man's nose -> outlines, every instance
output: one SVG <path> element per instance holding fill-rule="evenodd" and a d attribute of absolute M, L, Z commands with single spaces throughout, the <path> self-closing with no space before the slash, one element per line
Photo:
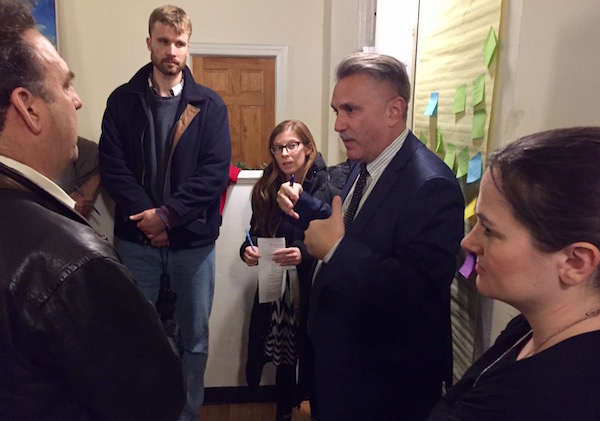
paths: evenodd
<path fill-rule="evenodd" d="M 344 131 L 347 127 L 347 124 L 344 118 L 338 114 L 336 117 L 335 123 L 334 125 L 334 129 L 336 132 L 340 132 Z"/>
<path fill-rule="evenodd" d="M 76 91 L 73 92 L 72 101 L 76 110 L 78 110 L 83 106 L 82 101 Z"/>

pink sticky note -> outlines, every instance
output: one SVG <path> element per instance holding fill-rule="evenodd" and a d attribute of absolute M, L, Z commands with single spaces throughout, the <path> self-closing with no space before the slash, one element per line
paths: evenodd
<path fill-rule="evenodd" d="M 476 261 L 476 255 L 473 253 L 467 252 L 465 260 L 462 266 L 460 267 L 458 271 L 463 277 L 468 278 L 472 273 L 474 269 Z"/>

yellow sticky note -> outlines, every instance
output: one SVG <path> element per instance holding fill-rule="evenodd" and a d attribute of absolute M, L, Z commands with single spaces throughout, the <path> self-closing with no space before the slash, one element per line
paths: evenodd
<path fill-rule="evenodd" d="M 473 216 L 475 215 L 476 207 L 477 196 L 475 196 L 471 202 L 465 207 L 464 215 L 464 219 L 467 220 Z"/>
<path fill-rule="evenodd" d="M 477 77 L 473 82 L 472 101 L 472 106 L 474 107 L 479 104 L 483 102 L 485 97 L 485 74 L 483 73 Z"/>
<path fill-rule="evenodd" d="M 441 130 L 439 129 L 437 129 L 436 136 L 436 152 L 441 152 L 443 148 L 443 134 Z"/>
<path fill-rule="evenodd" d="M 423 144 L 427 146 L 427 139 L 425 134 L 422 130 L 421 132 L 420 130 L 419 139 Z"/>
<path fill-rule="evenodd" d="M 458 169 L 456 174 L 457 178 L 459 178 L 467 174 L 468 170 L 469 160 L 469 147 L 465 147 L 459 152 L 458 157 Z"/>

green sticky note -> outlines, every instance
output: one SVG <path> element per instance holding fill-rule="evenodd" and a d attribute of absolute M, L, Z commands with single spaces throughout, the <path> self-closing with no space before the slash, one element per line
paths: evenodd
<path fill-rule="evenodd" d="M 444 161 L 448 167 L 452 170 L 454 166 L 456 151 L 456 146 L 453 144 L 448 143 L 446 146 Z"/>
<path fill-rule="evenodd" d="M 485 133 L 486 115 L 486 109 L 475 110 L 473 116 L 471 139 L 476 139 L 483 138 Z"/>
<path fill-rule="evenodd" d="M 486 38 L 483 48 L 483 53 L 486 67 L 489 67 L 497 47 L 497 38 L 493 27 L 491 27 Z"/>
<path fill-rule="evenodd" d="M 460 86 L 456 88 L 454 99 L 453 110 L 453 114 L 457 114 L 465 111 L 466 103 L 466 98 L 467 84 Z"/>
<path fill-rule="evenodd" d="M 485 95 L 485 74 L 483 73 L 477 77 L 473 82 L 472 101 L 472 106 L 474 107 L 484 101 Z"/>
<path fill-rule="evenodd" d="M 465 147 L 459 152 L 458 157 L 458 167 L 456 175 L 457 179 L 458 178 L 462 177 L 467 174 L 468 170 L 469 162 L 469 147 Z"/>
<path fill-rule="evenodd" d="M 437 129 L 436 136 L 436 152 L 440 153 L 443 148 L 443 135 L 441 130 L 439 129 Z"/>
<path fill-rule="evenodd" d="M 427 146 L 427 139 L 424 132 L 422 131 L 420 131 L 419 138 L 422 143 Z"/>

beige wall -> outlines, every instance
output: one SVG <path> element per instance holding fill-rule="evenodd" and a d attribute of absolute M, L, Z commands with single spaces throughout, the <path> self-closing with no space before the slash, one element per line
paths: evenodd
<path fill-rule="evenodd" d="M 600 26 L 597 21 L 600 14 L 600 3 L 596 0 L 577 0 L 570 2 L 559 0 L 504 0 L 502 35 L 503 41 L 500 47 L 500 63 L 495 98 L 499 100 L 495 103 L 490 138 L 490 151 L 496 146 L 508 143 L 524 135 L 539 131 L 567 126 L 600 125 L 600 60 L 598 53 L 600 49 Z M 492 338 L 496 337 L 504 328 L 508 320 L 516 314 L 516 310 L 498 301 L 494 307 Z"/>
<path fill-rule="evenodd" d="M 321 117 L 323 124 L 321 135 L 321 151 L 330 165 L 336 164 L 346 159 L 345 149 L 334 129 L 335 118 L 330 106 L 334 85 L 334 79 L 333 75 L 335 67 L 345 55 L 360 50 L 358 31 L 358 11 L 362 0 L 328 0 L 329 6 L 326 10 L 326 19 L 330 24 L 325 30 L 325 44 L 330 48 L 323 48 L 323 60 L 324 64 L 322 69 L 323 87 L 321 94 L 322 102 Z"/>
<path fill-rule="evenodd" d="M 329 127 L 331 112 L 329 106 L 332 69 L 342 57 L 356 49 L 358 0 L 332 0 L 300 2 L 291 0 L 223 0 L 215 1 L 181 0 L 176 3 L 186 10 L 193 23 L 192 43 L 275 45 L 288 47 L 285 102 L 283 107 L 286 111 L 282 118 L 297 118 L 303 120 L 313 132 L 317 145 L 327 159 L 329 143 L 337 145 L 337 136 Z M 101 122 L 107 97 L 118 86 L 128 81 L 138 69 L 149 61 L 149 54 L 145 43 L 149 14 L 155 7 L 168 3 L 164 1 L 108 0 L 97 2 L 86 0 L 57 0 L 59 51 L 76 75 L 74 84 L 84 104 L 79 114 L 79 134 L 97 142 L 101 133 Z M 92 225 L 112 240 L 112 204 L 106 195 L 100 195 L 97 205 L 102 215 L 92 217 Z M 329 162 L 336 163 L 346 158 L 339 154 L 336 146 Z"/>
<path fill-rule="evenodd" d="M 600 124 L 600 55 L 600 26 L 597 21 L 600 14 L 600 3 L 596 0 L 576 0 L 569 2 L 558 0 L 504 0 L 503 19 L 504 43 L 500 47 L 500 67 L 498 73 L 497 96 L 500 100 L 495 108 L 493 136 L 495 145 L 501 145 L 532 132 L 567 126 Z"/>
<path fill-rule="evenodd" d="M 504 0 L 496 98 L 490 129 L 490 150 L 531 132 L 563 126 L 590 124 L 600 125 L 600 60 L 597 53 L 600 47 L 600 26 L 596 23 L 600 12 L 600 3 L 596 0 L 526 0 Z M 294 1 L 290 0 L 234 0 L 202 1 L 182 0 L 178 2 L 191 16 L 194 26 L 192 42 L 288 45 L 287 117 L 300 118 L 308 124 L 331 164 L 345 158 L 332 127 L 333 120 L 329 105 L 332 83 L 332 70 L 344 55 L 357 49 L 357 9 L 361 0 Z M 151 9 L 164 3 L 160 1 L 141 2 L 130 0 L 93 2 L 89 0 L 57 0 L 58 10 L 60 51 L 76 74 L 75 85 L 85 105 L 79 113 L 80 134 L 95 140 L 100 136 L 100 124 L 107 96 L 118 85 L 127 81 L 149 58 L 145 43 L 147 19 Z M 492 337 L 504 327 L 514 311 L 506 306 L 496 305 Z M 234 385 L 241 380 L 239 369 L 233 370 L 222 384 L 216 376 L 208 376 L 207 385 Z M 390 28 L 377 28 L 377 43 L 381 45 L 382 37 L 396 37 L 395 22 L 387 16 Z M 99 230 L 110 236 L 112 221 L 105 211 L 104 221 L 99 221 Z M 216 316 L 210 323 L 221 323 L 222 319 Z M 241 349 L 237 341 L 233 349 Z"/>
<path fill-rule="evenodd" d="M 324 21 L 325 6 L 322 1 L 301 2 L 289 0 L 230 0 L 208 1 L 179 0 L 177 4 L 186 10 L 193 23 L 191 42 L 284 45 L 288 46 L 288 61 L 286 118 L 300 118 L 316 133 L 322 133 L 322 120 L 323 62 L 324 52 L 323 32 L 330 25 Z M 112 90 L 129 79 L 137 69 L 149 61 L 149 55 L 145 43 L 148 16 L 154 7 L 165 4 L 163 1 L 107 0 L 99 2 L 84 0 L 57 0 L 60 51 L 76 75 L 75 85 L 85 105 L 79 113 L 80 134 L 95 140 L 99 139 L 101 121 L 106 99 Z"/>
<path fill-rule="evenodd" d="M 332 69 L 343 56 L 356 50 L 358 0 L 297 1 L 293 0 L 233 0 L 203 1 L 179 0 L 178 4 L 190 15 L 193 25 L 192 43 L 252 44 L 283 45 L 288 47 L 285 118 L 298 118 L 306 122 L 326 156 L 329 132 L 331 77 Z M 85 105 L 79 112 L 79 134 L 97 141 L 101 132 L 101 121 L 108 95 L 119 85 L 126 82 L 150 58 L 145 44 L 148 17 L 152 9 L 165 2 L 128 0 L 93 2 L 89 0 L 57 0 L 59 43 L 60 52 L 76 75 L 75 86 Z M 210 322 L 211 335 L 209 357 L 205 380 L 207 387 L 245 385 L 244 370 L 248 324 L 256 283 L 256 273 L 245 266 L 239 258 L 238 249 L 243 239 L 244 228 L 248 227 L 250 216 L 249 194 L 255 179 L 242 175 L 239 184 L 230 189 L 221 234 L 216 246 L 217 269 L 214 304 Z M 96 204 L 103 216 L 93 215 L 91 224 L 112 240 L 111 202 L 103 194 Z M 263 382 L 270 385 L 274 381 L 272 368 L 265 370 Z M 336 144 L 337 135 L 333 133 L 332 143 Z"/>

